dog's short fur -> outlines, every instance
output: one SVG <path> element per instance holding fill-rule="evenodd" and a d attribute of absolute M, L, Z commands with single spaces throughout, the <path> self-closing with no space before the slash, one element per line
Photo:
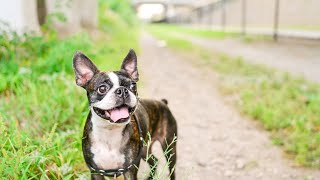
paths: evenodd
<path fill-rule="evenodd" d="M 139 78 L 137 66 L 137 58 L 134 51 L 130 50 L 122 63 L 120 71 L 106 72 L 102 72 L 93 64 L 91 60 L 82 53 L 78 52 L 74 55 L 73 62 L 77 85 L 83 87 L 87 92 L 90 111 L 84 129 L 82 146 L 84 158 L 89 168 L 102 169 L 102 170 L 111 169 L 117 169 L 127 167 L 137 158 L 146 158 L 147 147 L 139 148 L 141 141 L 139 140 L 138 121 L 141 129 L 144 141 L 148 142 L 148 132 L 151 136 L 151 145 L 148 152 L 151 153 L 151 146 L 155 141 L 159 141 L 164 151 L 167 147 L 172 142 L 177 134 L 177 125 L 175 120 L 167 105 L 167 100 L 158 101 L 152 100 L 138 99 L 137 94 L 136 83 Z M 169 170 L 172 174 L 170 179 L 175 179 L 176 150 L 176 142 L 169 147 L 172 148 L 171 156 L 167 155 L 167 159 L 170 158 Z M 124 175 L 125 179 L 137 180 L 137 168 L 130 168 Z M 104 179 L 104 177 L 90 169 L 92 179 Z M 151 167 L 155 167 L 157 159 L 154 156 L 147 161 Z M 139 150 L 143 151 L 141 157 L 139 157 Z M 155 170 L 151 170 L 150 175 L 154 174 Z M 139 166 L 139 160 L 136 165 Z"/>

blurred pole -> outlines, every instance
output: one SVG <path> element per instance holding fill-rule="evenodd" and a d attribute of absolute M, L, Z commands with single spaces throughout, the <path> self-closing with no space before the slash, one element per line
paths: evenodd
<path fill-rule="evenodd" d="M 275 0 L 275 7 L 274 22 L 274 27 L 273 38 L 276 42 L 278 39 L 278 31 L 279 15 L 279 1 L 281 0 Z"/>
<path fill-rule="evenodd" d="M 202 7 L 201 7 L 198 9 L 199 13 L 199 25 L 203 24 L 202 23 L 203 14 Z"/>
<path fill-rule="evenodd" d="M 245 35 L 246 35 L 246 0 L 242 0 L 242 34 Z"/>
<path fill-rule="evenodd" d="M 45 0 L 37 0 L 37 5 L 38 21 L 40 25 L 41 25 L 45 24 L 46 20 L 47 13 L 46 4 Z"/>
<path fill-rule="evenodd" d="M 191 16 L 192 18 L 192 25 L 194 26 L 196 23 L 197 18 L 197 14 L 196 14 L 195 10 L 192 10 Z"/>
<path fill-rule="evenodd" d="M 209 29 L 211 29 L 213 25 L 213 11 L 214 7 L 213 9 L 213 4 L 210 4 L 209 7 L 208 11 L 209 19 Z"/>
<path fill-rule="evenodd" d="M 200 25 L 201 23 L 202 17 L 202 13 L 201 8 L 199 8 L 197 9 L 198 19 L 197 17 L 198 20 L 197 25 Z"/>
<path fill-rule="evenodd" d="M 222 8 L 222 12 L 221 19 L 222 17 L 221 22 L 223 24 L 221 24 L 223 31 L 225 31 L 226 19 L 226 15 L 225 2 L 227 1 L 223 0 L 221 1 L 222 5 L 221 3 Z"/>

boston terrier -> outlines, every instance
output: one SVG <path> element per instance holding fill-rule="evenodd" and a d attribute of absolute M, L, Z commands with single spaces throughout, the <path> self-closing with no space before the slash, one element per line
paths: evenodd
<path fill-rule="evenodd" d="M 157 158 L 151 154 L 151 149 L 152 145 L 155 141 L 159 141 L 162 147 L 163 151 L 168 150 L 169 154 L 165 155 L 169 163 L 170 179 L 175 179 L 176 150 L 177 122 L 167 106 L 167 100 L 163 99 L 162 101 L 142 99 L 138 99 L 137 87 L 136 83 L 139 79 L 139 75 L 137 65 L 137 58 L 135 52 L 131 49 L 123 61 L 119 71 L 105 72 L 99 70 L 89 58 L 80 52 L 76 52 L 73 58 L 73 66 L 75 74 L 76 84 L 82 87 L 86 90 L 89 104 L 89 112 L 84 129 L 82 143 L 82 148 L 85 161 L 91 173 L 91 179 L 104 179 L 104 176 L 110 176 L 114 178 L 123 175 L 125 179 L 133 180 L 137 179 L 137 173 L 141 158 L 147 162 L 151 168 L 150 177 L 151 179 L 156 172 Z M 147 147 L 146 142 L 150 142 Z"/>

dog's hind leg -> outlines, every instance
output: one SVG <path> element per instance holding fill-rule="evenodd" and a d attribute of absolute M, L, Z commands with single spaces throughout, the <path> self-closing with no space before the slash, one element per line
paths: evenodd
<path fill-rule="evenodd" d="M 163 128 L 164 136 L 163 135 L 161 139 L 159 139 L 161 145 L 165 156 L 167 160 L 167 164 L 169 168 L 170 174 L 170 179 L 175 180 L 175 169 L 177 157 L 177 152 L 176 148 L 177 144 L 177 124 L 173 116 L 170 111 L 167 111 L 165 114 L 163 121 L 163 127 L 167 127 L 164 129 Z"/>
<path fill-rule="evenodd" d="M 176 137 L 172 138 L 165 139 L 167 140 L 163 142 L 162 140 L 161 144 L 162 148 L 167 161 L 167 164 L 169 168 L 170 179 L 173 180 L 175 180 L 175 168 L 177 155 L 176 152 Z"/>
<path fill-rule="evenodd" d="M 154 179 L 156 172 L 159 160 L 158 162 L 158 160 L 152 153 L 152 146 L 154 142 L 154 140 L 151 140 L 151 142 L 149 146 L 150 147 L 145 147 L 144 150 L 143 157 L 142 155 L 143 160 L 144 160 L 149 164 L 150 170 L 149 176 L 148 179 Z M 149 148 L 148 151 L 147 153 L 147 148 Z"/>

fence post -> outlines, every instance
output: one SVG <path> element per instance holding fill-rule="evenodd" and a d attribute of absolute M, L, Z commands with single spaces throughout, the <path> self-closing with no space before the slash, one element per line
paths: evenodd
<path fill-rule="evenodd" d="M 203 11 L 203 7 L 199 7 L 199 9 L 198 9 L 200 17 L 199 18 L 199 26 L 201 26 L 203 21 L 204 14 Z"/>
<path fill-rule="evenodd" d="M 222 9 L 222 14 L 221 19 L 222 17 L 221 22 L 222 30 L 225 31 L 226 21 L 226 15 L 225 2 L 227 1 L 223 0 L 221 1 L 222 5 L 221 3 Z"/>
<path fill-rule="evenodd" d="M 247 10 L 246 5 L 246 0 L 242 0 L 242 34 L 245 35 L 246 35 L 246 13 L 247 15 L 246 10 Z"/>
<path fill-rule="evenodd" d="M 213 4 L 209 4 L 208 10 L 209 22 L 209 29 L 211 29 L 213 25 Z"/>
<path fill-rule="evenodd" d="M 199 26 L 201 22 L 202 17 L 202 13 L 200 9 L 198 8 L 196 9 L 197 15 L 197 26 Z"/>
<path fill-rule="evenodd" d="M 273 38 L 276 42 L 278 39 L 278 31 L 279 15 L 279 1 L 281 0 L 275 0 L 275 5 L 274 20 L 274 27 L 273 34 Z"/>

